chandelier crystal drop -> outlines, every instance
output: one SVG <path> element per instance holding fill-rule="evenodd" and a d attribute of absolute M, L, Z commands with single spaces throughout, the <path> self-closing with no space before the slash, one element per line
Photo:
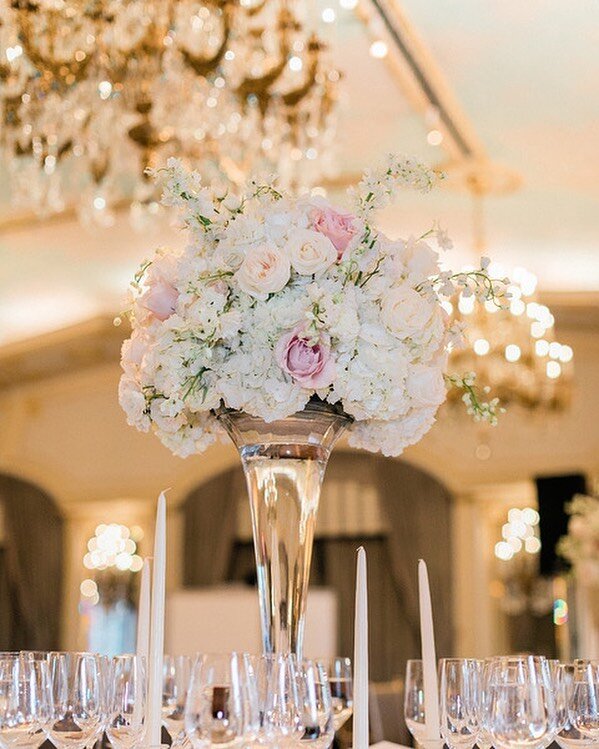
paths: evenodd
<path fill-rule="evenodd" d="M 511 283 L 507 290 L 511 296 L 509 309 L 502 309 L 491 303 L 478 304 L 473 297 L 463 292 L 446 305 L 446 310 L 455 322 L 467 322 L 466 344 L 464 348 L 454 350 L 451 355 L 451 367 L 457 371 L 475 371 L 478 384 L 490 387 L 504 405 L 518 405 L 530 410 L 559 411 L 569 406 L 573 371 L 573 352 L 571 347 L 557 342 L 554 333 L 554 317 L 547 306 L 539 303 L 536 293 L 537 278 L 525 268 L 516 267 L 510 275 Z M 489 271 L 491 277 L 502 277 L 506 275 L 503 269 L 490 264 Z M 456 394 L 449 390 L 449 399 L 456 399 Z"/>
<path fill-rule="evenodd" d="M 132 202 L 133 216 L 144 217 L 159 210 L 154 184 L 145 174 L 146 168 L 158 166 L 175 153 L 201 172 L 209 182 L 224 178 L 238 184 L 255 170 L 276 170 L 285 186 L 298 189 L 316 182 L 330 167 L 339 74 L 332 66 L 324 43 L 309 30 L 297 7 L 287 0 L 139 0 L 0 0 L 0 151 L 11 173 L 14 200 L 46 215 L 76 204 L 82 218 L 110 224 L 112 209 L 121 202 Z"/>

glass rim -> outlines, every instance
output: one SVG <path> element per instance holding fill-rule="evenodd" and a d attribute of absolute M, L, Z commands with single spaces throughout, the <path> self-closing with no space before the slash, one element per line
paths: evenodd
<path fill-rule="evenodd" d="M 480 659 L 474 658 L 463 658 L 452 657 L 448 658 L 439 658 L 439 664 L 448 663 L 480 663 L 484 662 Z"/>

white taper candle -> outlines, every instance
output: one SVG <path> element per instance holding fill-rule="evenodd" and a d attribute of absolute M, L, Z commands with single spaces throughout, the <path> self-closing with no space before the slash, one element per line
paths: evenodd
<path fill-rule="evenodd" d="M 151 578 L 150 559 L 145 557 L 141 572 L 137 627 L 136 655 L 146 657 L 146 669 L 149 652 L 150 624 Z"/>
<path fill-rule="evenodd" d="M 136 649 L 136 655 L 143 660 L 143 665 L 146 682 L 146 692 L 143 707 L 145 711 L 144 717 L 144 729 L 147 729 L 148 721 L 147 688 L 149 651 L 151 604 L 151 563 L 149 558 L 145 558 L 143 564 L 141 572 L 137 626 Z M 136 702 L 134 710 L 137 719 L 139 715 L 138 703 Z"/>
<path fill-rule="evenodd" d="M 439 696 L 433 620 L 431 599 L 427 567 L 424 560 L 419 560 L 418 569 L 421 641 L 425 715 L 425 739 L 431 741 L 438 741 L 440 737 Z"/>
<path fill-rule="evenodd" d="M 357 555 L 354 641 L 354 689 L 353 712 L 353 749 L 368 749 L 369 743 L 369 682 L 368 623 L 367 563 L 365 548 L 359 547 Z"/>
<path fill-rule="evenodd" d="M 149 661 L 148 719 L 146 736 L 148 745 L 155 747 L 161 744 L 161 727 L 164 638 L 165 606 L 166 546 L 166 503 L 164 492 L 159 495 L 156 517 L 152 582 L 151 619 Z"/>

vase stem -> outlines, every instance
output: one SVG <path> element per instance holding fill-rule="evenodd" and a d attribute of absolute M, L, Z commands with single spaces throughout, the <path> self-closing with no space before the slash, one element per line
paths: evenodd
<path fill-rule="evenodd" d="M 299 452 L 296 445 L 272 445 L 267 447 L 242 448 L 241 453 L 250 499 L 260 600 L 264 652 L 292 652 L 301 657 L 305 610 L 315 525 L 327 456 L 324 450 L 308 446 Z"/>
<path fill-rule="evenodd" d="M 310 403 L 303 412 L 269 424 L 241 412 L 224 411 L 219 414 L 220 420 L 238 448 L 245 474 L 250 502 L 259 593 L 263 648 L 264 653 L 293 653 L 302 656 L 305 615 L 314 533 L 322 483 L 329 455 L 335 441 L 351 421 L 348 417 L 331 407 Z"/>

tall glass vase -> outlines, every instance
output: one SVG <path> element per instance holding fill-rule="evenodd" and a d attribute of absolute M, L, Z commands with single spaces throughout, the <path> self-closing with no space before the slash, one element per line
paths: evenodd
<path fill-rule="evenodd" d="M 259 593 L 263 646 L 264 653 L 295 653 L 301 657 L 302 651 L 305 613 L 314 533 L 322 483 L 329 455 L 337 439 L 352 420 L 339 409 L 313 398 L 303 410 L 287 418 L 269 423 L 239 411 L 222 409 L 216 414 L 239 451 L 246 479 L 250 502 Z"/>

